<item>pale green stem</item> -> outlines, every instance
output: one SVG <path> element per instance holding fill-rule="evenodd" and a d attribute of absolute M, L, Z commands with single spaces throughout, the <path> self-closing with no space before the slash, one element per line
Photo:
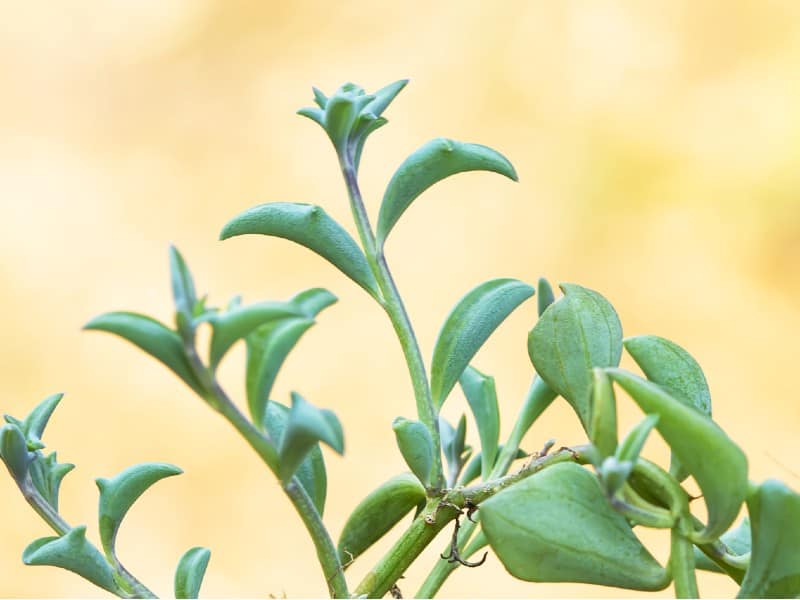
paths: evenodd
<path fill-rule="evenodd" d="M 365 254 L 382 294 L 382 305 L 392 324 L 401 346 L 408 367 L 414 393 L 419 420 L 425 425 L 432 437 L 434 448 L 440 448 L 440 437 L 438 424 L 437 411 L 433 403 L 424 362 L 412 325 L 382 250 L 377 247 L 375 239 L 363 201 L 358 183 L 356 171 L 350 159 L 340 157 L 340 162 L 351 204 L 351 208 Z M 438 491 L 444 484 L 443 468 L 440 453 L 436 452 L 431 476 L 433 491 Z"/>

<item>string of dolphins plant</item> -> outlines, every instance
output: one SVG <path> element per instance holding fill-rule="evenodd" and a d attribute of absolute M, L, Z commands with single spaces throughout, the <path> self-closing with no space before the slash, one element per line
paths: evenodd
<path fill-rule="evenodd" d="M 562 284 L 558 300 L 544 278 L 534 287 L 514 279 L 495 279 L 477 286 L 456 303 L 441 329 L 429 364 L 425 361 L 385 256 L 385 242 L 404 212 L 430 186 L 461 171 L 490 171 L 517 180 L 510 161 L 489 147 L 440 138 L 423 145 L 400 165 L 386 188 L 374 230 L 357 183 L 360 160 L 367 137 L 387 122 L 382 114 L 408 82 L 398 81 L 370 94 L 350 83 L 328 97 L 314 88 L 315 107 L 298 111 L 324 128 L 336 151 L 358 234 L 358 242 L 319 205 L 277 202 L 258 205 L 233 218 L 222 230 L 221 239 L 252 234 L 282 237 L 307 247 L 329 261 L 363 289 L 386 313 L 402 346 L 415 396 L 416 418 L 397 417 L 392 426 L 399 449 L 410 470 L 390 478 L 355 506 L 336 542 L 323 522 L 327 481 L 321 443 L 340 454 L 344 451 L 343 429 L 336 415 L 292 392 L 290 407 L 270 398 L 273 384 L 291 349 L 337 297 L 323 288 L 306 289 L 288 300 L 244 304 L 236 297 L 223 309 L 208 307 L 205 295 L 199 298 L 186 262 L 175 247 L 168 252 L 176 320 L 172 328 L 139 313 L 113 312 L 92 319 L 85 328 L 121 336 L 164 364 L 238 431 L 278 480 L 313 541 L 328 592 L 335 598 L 401 596 L 397 583 L 408 567 L 444 528 L 453 527 L 448 545 L 415 595 L 431 598 L 458 566 L 477 567 L 487 558 L 470 559 L 488 545 L 513 577 L 531 582 L 579 582 L 644 591 L 659 590 L 672 584 L 677 598 L 698 597 L 696 569 L 722 572 L 740 585 L 739 597 L 800 597 L 800 496 L 779 481 L 749 482 L 746 456 L 711 417 L 710 392 L 700 366 L 683 348 L 661 337 L 646 335 L 623 338 L 620 321 L 611 304 L 601 294 L 575 284 Z M 157 481 L 181 473 L 173 464 L 149 463 L 133 466 L 110 478 L 98 478 L 100 548 L 86 539 L 86 525 L 70 526 L 59 511 L 59 484 L 74 465 L 57 462 L 56 452 L 44 455 L 43 431 L 62 396 L 54 394 L 38 404 L 24 420 L 8 416 L 0 432 L 0 455 L 25 499 L 57 535 L 37 539 L 22 552 L 25 564 L 63 567 L 121 598 L 152 598 L 156 595 L 121 563 L 114 545 L 121 521 L 138 497 Z M 528 352 L 535 372 L 508 439 L 500 445 L 500 417 L 494 381 L 470 363 L 499 323 L 537 291 L 539 319 L 528 335 Z M 558 396 L 570 404 L 588 437 L 586 444 L 552 450 L 552 440 L 530 456 L 519 447 L 525 433 Z M 246 345 L 246 415 L 228 395 L 217 378 L 218 367 L 232 346 L 243 339 Z M 198 546 L 187 551 L 176 568 L 174 593 L 177 598 L 196 598 L 210 558 L 209 550 Z M 390 549 L 354 588 L 344 577 L 348 566 L 413 511 L 413 518 Z M 455 386 L 462 388 L 477 428 L 480 452 L 466 444 L 466 414 L 454 426 L 438 415 Z M 662 566 L 637 537 L 636 527 L 670 530 L 671 546 L 668 563 Z M 619 439 L 615 385 L 645 413 L 641 422 Z M 671 449 L 671 464 L 662 467 L 640 455 L 654 429 Z M 692 514 L 692 498 L 682 484 L 690 475 L 699 486 L 706 509 L 704 520 Z M 617 367 L 625 350 L 642 370 L 643 377 Z M 205 323 L 212 327 L 209 348 L 199 351 L 196 332 Z M 735 524 L 744 503 L 748 515 Z"/>

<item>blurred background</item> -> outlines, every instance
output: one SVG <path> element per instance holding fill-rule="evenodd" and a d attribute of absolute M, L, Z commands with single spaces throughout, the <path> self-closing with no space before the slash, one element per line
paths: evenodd
<path fill-rule="evenodd" d="M 283 2 L 178 0 L 96 1 L 3 3 L 0 24 L 0 329 L 0 408 L 20 417 L 50 392 L 67 392 L 44 437 L 61 459 L 79 465 L 62 486 L 62 512 L 71 524 L 87 523 L 95 540 L 97 491 L 92 478 L 112 475 L 138 461 L 168 461 L 183 467 L 185 475 L 158 484 L 134 506 L 119 535 L 122 562 L 154 589 L 168 596 L 177 559 L 193 544 L 213 549 L 203 596 L 324 596 L 325 587 L 304 529 L 270 475 L 234 432 L 167 370 L 125 342 L 79 329 L 95 314 L 124 308 L 172 319 L 166 248 L 172 241 L 184 252 L 200 288 L 218 306 L 239 292 L 246 300 L 283 299 L 306 287 L 325 286 L 340 297 L 293 352 L 277 382 L 274 399 L 286 402 L 291 389 L 338 413 L 346 430 L 347 458 L 328 455 L 329 495 L 325 519 L 335 537 L 355 504 L 376 485 L 404 468 L 389 426 L 395 415 L 414 416 L 411 387 L 392 327 L 368 296 L 315 254 L 280 240 L 252 237 L 217 242 L 218 231 L 229 218 L 251 205 L 272 200 L 320 203 L 352 231 L 345 193 L 331 145 L 318 126 L 293 114 L 311 103 L 311 84 L 329 92 L 349 79 L 371 90 L 402 77 L 412 81 L 386 114 L 391 123 L 370 139 L 362 164 L 362 186 L 374 219 L 383 188 L 397 165 L 423 142 L 440 135 L 491 145 L 509 157 L 521 175 L 518 185 L 492 174 L 463 174 L 430 190 L 406 213 L 387 244 L 387 254 L 428 358 L 443 319 L 461 295 L 483 280 L 503 276 L 579 283 L 602 292 L 618 309 L 626 335 L 658 333 L 686 347 L 704 367 L 712 391 L 715 418 L 748 453 L 753 480 L 776 477 L 799 489 L 800 404 L 795 383 L 800 335 L 800 78 L 800 3 L 788 1 L 556 2 Z M 102 592 L 66 571 L 22 566 L 20 553 L 33 538 L 50 534 L 6 476 L 0 478 L 0 596 L 102 596 Z M 525 342 L 536 317 L 535 302 L 527 302 L 504 323 L 477 357 L 474 365 L 496 377 L 507 432 L 532 375 Z M 442 596 L 622 596 L 619 590 L 515 581 L 492 556 L 481 569 L 462 569 L 443 587 Z M 524 447 L 531 452 L 552 436 L 565 445 L 586 439 L 562 401 L 533 426 Z M 411 596 L 443 548 L 449 531 L 409 570 L 399 587 Z M 242 399 L 243 348 L 236 348 L 221 373 L 232 394 Z M 701 593 L 729 597 L 736 588 L 720 575 L 702 576 Z M 347 570 L 354 583 L 388 547 L 387 539 Z M 622 428 L 641 418 L 636 408 L 622 401 Z M 444 409 L 455 420 L 467 405 L 456 393 Z M 666 538 L 647 537 L 657 557 L 666 558 Z M 663 460 L 664 448 L 653 441 L 645 453 Z"/>

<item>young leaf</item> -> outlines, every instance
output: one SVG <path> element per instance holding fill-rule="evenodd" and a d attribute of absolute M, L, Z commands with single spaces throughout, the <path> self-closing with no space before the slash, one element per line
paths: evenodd
<path fill-rule="evenodd" d="M 750 553 L 752 545 L 750 524 L 749 517 L 745 516 L 739 524 L 721 536 L 720 540 L 733 555 L 740 556 Z M 699 549 L 695 547 L 694 551 L 696 568 L 712 572 L 723 573 L 725 572 Z"/>
<path fill-rule="evenodd" d="M 752 533 L 752 551 L 750 563 L 738 594 L 736 598 L 800 598 L 800 495 L 793 491 L 780 481 L 769 479 L 760 485 L 746 498 Z"/>
<path fill-rule="evenodd" d="M 173 296 L 177 313 L 183 317 L 178 323 L 183 322 L 188 330 L 181 333 L 190 333 L 192 321 L 194 317 L 194 310 L 198 300 L 196 294 L 193 278 L 183 257 L 174 245 L 170 245 L 169 254 L 170 271 Z"/>
<path fill-rule="evenodd" d="M 139 314 L 127 312 L 114 312 L 100 315 L 85 325 L 83 329 L 109 332 L 129 341 L 167 366 L 198 394 L 204 395 L 203 387 L 194 374 L 184 352 L 183 344 L 179 335 L 159 322 L 149 317 Z"/>
<path fill-rule="evenodd" d="M 286 482 L 292 477 L 312 447 L 320 441 L 325 443 L 340 455 L 344 453 L 344 442 L 341 424 L 335 414 L 330 410 L 316 408 L 295 392 L 292 392 L 292 404 L 287 423 L 279 450 L 280 463 L 279 470 L 279 475 L 282 481 Z"/>
<path fill-rule="evenodd" d="M 711 416 L 711 398 L 707 383 L 701 367 L 689 353 L 681 347 L 667 339 L 652 335 L 643 335 L 624 339 L 623 342 L 625 348 L 646 375 L 649 380 L 662 386 L 671 396 L 687 405 L 695 408 L 707 416 Z M 680 481 L 688 477 L 688 472 L 680 466 L 679 462 L 673 455 L 671 459 L 670 472 Z"/>
<path fill-rule="evenodd" d="M 466 433 L 466 416 L 462 414 L 459 420 L 458 424 L 455 428 L 440 415 L 439 419 L 440 439 L 442 448 L 448 467 L 449 474 L 447 479 L 449 488 L 454 486 L 464 465 L 470 458 L 472 451 L 471 447 L 465 445 Z"/>
<path fill-rule="evenodd" d="M 497 455 L 500 429 L 500 417 L 494 379 L 481 373 L 471 366 L 467 366 L 460 378 L 460 384 L 475 418 L 481 443 L 481 449 L 482 465 L 481 474 L 483 478 L 487 478 L 494 464 Z"/>
<path fill-rule="evenodd" d="M 657 413 L 647 415 L 644 419 L 632 428 L 618 447 L 615 454 L 616 458 L 621 462 L 626 462 L 635 463 L 638 459 L 642 449 L 653 428 L 659 423 L 660 415 Z"/>
<path fill-rule="evenodd" d="M 747 460 L 740 448 L 707 416 L 675 399 L 659 386 L 621 369 L 607 369 L 609 376 L 623 388 L 645 413 L 660 415 L 656 428 L 679 460 L 694 477 L 702 491 L 708 512 L 708 522 L 704 530 L 693 534 L 692 539 L 696 544 L 715 540 L 731 526 L 744 500 L 747 484 Z"/>
<path fill-rule="evenodd" d="M 210 346 L 209 365 L 212 370 L 216 368 L 223 357 L 236 341 L 245 337 L 251 333 L 257 328 L 270 322 L 282 319 L 302 317 L 303 313 L 296 307 L 290 303 L 265 301 L 245 306 L 239 306 L 211 316 L 209 320 L 213 328 L 213 332 Z"/>
<path fill-rule="evenodd" d="M 236 236 L 248 234 L 260 234 L 288 239 L 308 248 L 325 258 L 375 298 L 380 298 L 377 284 L 364 254 L 349 234 L 319 206 L 307 204 L 275 202 L 258 205 L 249 209 L 235 217 L 224 226 L 219 238 L 223 240 Z"/>
<path fill-rule="evenodd" d="M 543 278 L 538 279 L 537 292 L 537 303 L 538 315 L 541 317 L 544 312 L 555 300 L 554 294 L 551 286 L 547 279 Z"/>
<path fill-rule="evenodd" d="M 175 599 L 198 599 L 200 589 L 210 558 L 210 550 L 202 547 L 194 547 L 189 550 L 181 557 L 175 573 L 174 584 Z"/>
<path fill-rule="evenodd" d="M 302 461 L 295 474 L 301 485 L 312 500 L 320 516 L 324 514 L 327 489 L 327 477 L 325 464 L 319 443 L 313 445 L 306 457 Z M 285 429 L 289 418 L 289 408 L 275 401 L 268 401 L 265 408 L 265 427 L 268 434 L 277 448 L 281 446 Z"/>
<path fill-rule="evenodd" d="M 596 479 L 585 469 L 573 463 L 561 463 L 548 468 L 512 486 L 483 502 L 480 508 L 481 526 L 491 546 L 511 575 L 525 581 L 586 583 L 646 591 L 661 590 L 669 584 L 669 576 L 636 537 L 626 520 L 609 506 Z"/>
<path fill-rule="evenodd" d="M 25 480 L 29 467 L 35 456 L 28 448 L 24 434 L 16 425 L 6 424 L 0 430 L 0 457 L 3 461 L 14 479 L 19 483 Z"/>
<path fill-rule="evenodd" d="M 426 496 L 425 490 L 415 475 L 404 473 L 390 479 L 368 494 L 352 512 L 344 526 L 337 547 L 340 559 L 343 565 L 347 566 L 367 549 L 380 539 L 414 508 L 424 507 Z"/>
<path fill-rule="evenodd" d="M 27 565 L 41 565 L 59 567 L 73 572 L 101 588 L 119 596 L 120 590 L 115 581 L 112 568 L 99 551 L 87 541 L 85 536 L 86 526 L 81 525 L 72 529 L 65 535 L 61 537 L 45 537 L 34 541 L 23 551 L 22 560 Z"/>
<path fill-rule="evenodd" d="M 288 301 L 297 307 L 307 318 L 314 319 L 321 311 L 337 302 L 338 298 L 329 291 L 323 288 L 311 288 L 298 293 Z"/>
<path fill-rule="evenodd" d="M 546 310 L 529 334 L 528 343 L 529 356 L 538 374 L 552 389 L 566 399 L 578 415 L 585 430 L 589 432 L 591 421 L 592 368 L 618 366 L 622 350 L 622 333 L 620 321 L 612 306 L 603 296 L 589 289 L 573 284 L 562 284 L 561 288 L 565 295 Z"/>
<path fill-rule="evenodd" d="M 434 458 L 434 450 L 432 438 L 428 430 L 423 423 L 401 417 L 397 417 L 392 424 L 398 446 L 403 457 L 412 472 L 419 480 L 424 487 L 428 487 L 430 483 L 430 476 Z"/>
<path fill-rule="evenodd" d="M 504 156 L 485 146 L 441 138 L 437 138 L 428 142 L 409 156 L 399 167 L 392 177 L 385 191 L 380 210 L 376 232 L 378 248 L 382 247 L 386 238 L 401 216 L 416 198 L 434 184 L 452 175 L 462 172 L 478 170 L 496 172 L 516 181 L 517 175 L 512 165 Z"/>
<path fill-rule="evenodd" d="M 481 284 L 469 292 L 457 303 L 448 316 L 439 334 L 434 350 L 431 369 L 431 388 L 434 404 L 440 407 L 474 356 L 491 334 L 509 314 L 523 302 L 534 294 L 534 288 L 516 279 L 495 279 Z"/>
<path fill-rule="evenodd" d="M 97 478 L 96 483 L 100 491 L 99 510 L 99 529 L 103 549 L 110 562 L 114 560 L 115 552 L 114 548 L 117 532 L 124 517 L 132 505 L 148 488 L 161 479 L 183 473 L 181 469 L 166 463 L 145 463 L 130 467 L 111 479 Z"/>
<path fill-rule="evenodd" d="M 63 393 L 57 393 L 49 396 L 37 405 L 26 418 L 22 421 L 21 428 L 27 439 L 32 440 L 40 440 L 44 430 L 51 416 L 63 397 Z"/>
<path fill-rule="evenodd" d="M 364 110 L 378 117 L 380 117 L 389 105 L 408 83 L 409 79 L 402 79 L 388 85 L 373 93 L 374 99 L 367 104 Z"/>
<path fill-rule="evenodd" d="M 593 385 L 592 418 L 590 430 L 592 443 L 599 453 L 599 457 L 601 461 L 608 457 L 613 455 L 617 448 L 618 439 L 617 422 L 617 410 L 613 387 L 609 378 L 602 369 L 593 369 Z"/>
<path fill-rule="evenodd" d="M 62 464 L 57 462 L 56 452 L 54 452 L 45 457 L 38 452 L 36 458 L 31 464 L 29 470 L 32 481 L 37 490 L 56 512 L 58 511 L 60 485 L 65 475 L 75 468 L 75 464 L 65 463 Z"/>

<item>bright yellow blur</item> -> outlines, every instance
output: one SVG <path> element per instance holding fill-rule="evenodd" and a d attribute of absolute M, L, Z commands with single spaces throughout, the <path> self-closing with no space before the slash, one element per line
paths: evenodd
<path fill-rule="evenodd" d="M 119 542 L 123 562 L 156 590 L 169 595 L 174 565 L 187 547 L 204 544 L 213 550 L 203 595 L 318 597 L 326 590 L 301 524 L 257 459 L 226 425 L 162 367 L 122 341 L 79 330 L 90 317 L 106 310 L 131 309 L 170 319 L 167 243 L 177 243 L 214 304 L 242 292 L 247 300 L 282 299 L 305 287 L 326 286 L 340 297 L 298 347 L 278 380 L 275 399 L 286 401 L 292 388 L 338 413 L 346 427 L 347 459 L 328 456 L 330 484 L 326 521 L 335 536 L 359 498 L 403 466 L 389 429 L 392 417 L 414 415 L 410 384 L 391 327 L 367 295 L 307 250 L 271 238 L 216 241 L 222 223 L 247 206 L 270 200 L 318 202 L 350 227 L 349 212 L 332 150 L 321 129 L 293 112 L 311 103 L 311 84 L 328 91 L 351 79 L 371 90 L 405 76 L 412 82 L 387 112 L 391 123 L 369 140 L 362 166 L 363 187 L 374 219 L 383 187 L 404 156 L 438 134 L 488 144 L 511 158 L 521 177 L 518 185 L 491 174 L 462 175 L 427 192 L 402 218 L 386 249 L 427 356 L 446 313 L 462 294 L 481 281 L 498 276 L 577 282 L 603 292 L 617 307 L 627 334 L 659 333 L 687 347 L 706 368 L 718 421 L 748 452 L 753 480 L 775 475 L 799 489 L 800 411 L 796 381 L 800 338 L 800 2 L 650 2 L 367 2 L 134 1 L 4 2 L 0 30 L 0 328 L 0 410 L 19 416 L 54 390 L 68 392 L 45 437 L 46 444 L 79 468 L 63 483 L 62 511 L 71 524 L 87 523 L 96 537 L 96 476 L 109 476 L 136 462 L 162 460 L 182 466 L 187 474 L 156 485 L 127 517 Z M 30 540 L 49 533 L 5 476 L 0 479 L 0 596 L 101 596 L 100 591 L 67 572 L 21 565 L 21 551 Z M 507 429 L 532 374 L 524 339 L 536 316 L 532 301 L 513 315 L 478 356 L 476 365 L 496 376 Z M 580 586 L 528 584 L 511 579 L 492 556 L 485 567 L 458 572 L 443 590 L 443 596 L 621 596 L 621 591 Z M 572 414 L 560 403 L 533 428 L 525 447 L 533 451 L 551 436 L 566 444 L 584 441 Z M 399 584 L 411 596 L 445 544 L 443 536 Z M 241 398 L 241 348 L 222 369 L 226 383 Z M 703 594 L 732 596 L 735 588 L 720 575 L 701 578 Z M 354 583 L 388 546 L 384 542 L 347 571 Z M 637 410 L 623 403 L 624 428 L 638 418 Z M 456 396 L 445 407 L 451 418 L 465 409 Z M 665 538 L 654 535 L 655 554 L 665 558 Z M 663 459 L 663 448 L 653 443 L 649 454 Z"/>

